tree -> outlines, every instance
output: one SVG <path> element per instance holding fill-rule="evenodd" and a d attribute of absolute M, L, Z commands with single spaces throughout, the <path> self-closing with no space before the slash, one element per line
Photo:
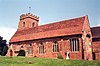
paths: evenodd
<path fill-rule="evenodd" d="M 5 56 L 7 54 L 8 48 L 7 44 L 6 43 L 7 41 L 2 39 L 4 38 L 0 36 L 0 54 L 1 56 Z"/>

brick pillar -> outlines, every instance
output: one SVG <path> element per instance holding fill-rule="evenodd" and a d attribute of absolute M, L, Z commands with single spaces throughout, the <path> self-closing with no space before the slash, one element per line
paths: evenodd
<path fill-rule="evenodd" d="M 93 60 L 92 51 L 92 47 L 88 44 L 86 47 L 86 60 Z"/>
<path fill-rule="evenodd" d="M 84 56 L 83 49 L 83 42 L 82 38 L 79 38 L 79 45 L 80 43 L 79 47 L 80 53 L 81 58 L 79 59 L 83 59 L 83 54 Z"/>
<path fill-rule="evenodd" d="M 89 46 L 89 54 L 88 52 L 89 56 L 88 60 L 93 60 L 92 52 L 92 48 L 93 47 Z"/>

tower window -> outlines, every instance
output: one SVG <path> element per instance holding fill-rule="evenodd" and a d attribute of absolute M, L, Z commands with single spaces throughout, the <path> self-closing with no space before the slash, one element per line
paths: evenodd
<path fill-rule="evenodd" d="M 32 24 L 32 27 L 36 26 L 35 25 L 34 21 Z"/>
<path fill-rule="evenodd" d="M 25 27 L 25 22 L 23 22 L 23 27 Z"/>

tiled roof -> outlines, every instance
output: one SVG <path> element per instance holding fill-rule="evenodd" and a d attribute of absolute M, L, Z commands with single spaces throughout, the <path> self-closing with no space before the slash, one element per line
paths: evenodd
<path fill-rule="evenodd" d="M 100 38 L 100 26 L 96 27 L 92 27 L 91 30 L 93 38 Z"/>
<path fill-rule="evenodd" d="M 85 15 L 84 17 L 76 18 L 68 20 L 65 20 L 53 23 L 39 26 L 32 28 L 27 29 L 19 31 L 16 31 L 16 32 L 10 40 L 10 42 L 15 42 L 29 40 L 39 39 L 43 38 L 47 38 L 61 36 L 65 36 L 78 34 L 82 34 L 82 30 L 84 21 L 85 19 Z"/>

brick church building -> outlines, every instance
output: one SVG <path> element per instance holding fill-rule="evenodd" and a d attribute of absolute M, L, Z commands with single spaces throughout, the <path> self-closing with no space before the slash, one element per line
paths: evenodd
<path fill-rule="evenodd" d="M 76 59 L 83 60 L 81 59 L 88 60 L 94 60 L 92 59 L 100 60 L 100 27 L 96 27 L 90 28 L 88 17 L 89 16 L 78 17 L 80 18 L 75 18 L 67 20 L 65 20 L 57 22 L 44 25 L 38 25 L 39 21 L 39 17 L 36 16 L 29 13 L 27 14 L 22 14 L 20 17 L 20 19 L 17 31 L 15 33 L 10 40 L 10 44 L 7 56 L 17 56 L 19 52 L 20 48 L 21 49 L 25 50 L 26 54 L 24 55 L 28 57 L 33 57 L 50 58 L 57 58 L 59 54 L 60 55 L 65 59 Z"/>

